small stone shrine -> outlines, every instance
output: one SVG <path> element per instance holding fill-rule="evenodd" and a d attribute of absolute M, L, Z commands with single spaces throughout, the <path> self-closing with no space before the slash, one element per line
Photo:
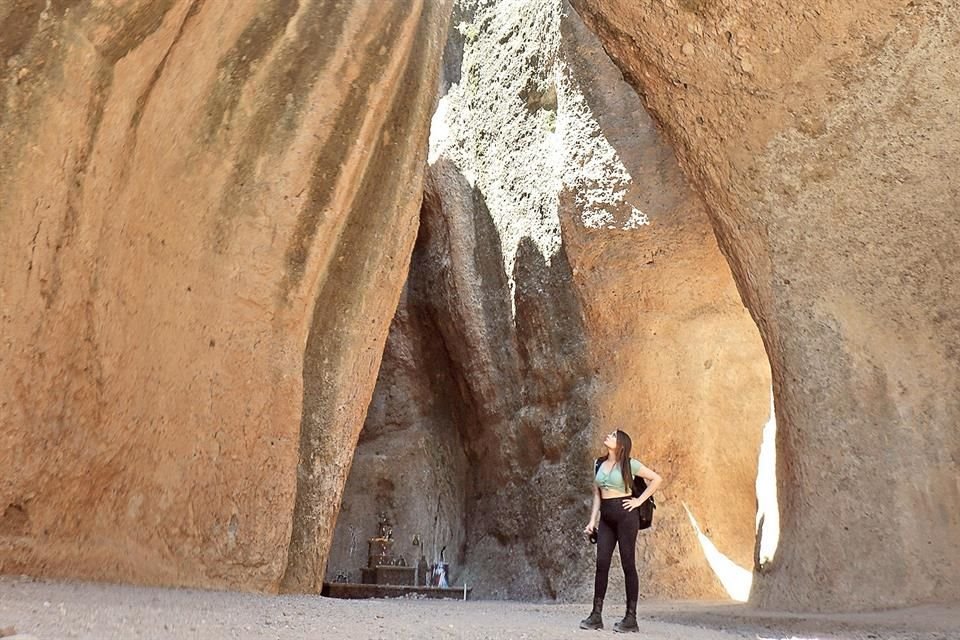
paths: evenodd
<path fill-rule="evenodd" d="M 393 539 L 392 526 L 385 515 L 381 515 L 378 524 L 378 532 L 377 536 L 368 540 L 368 565 L 361 569 L 361 583 L 366 584 L 389 585 L 415 585 L 416 567 L 408 566 L 403 557 L 393 555 Z"/>
<path fill-rule="evenodd" d="M 413 538 L 413 546 L 418 549 L 419 559 L 414 566 L 409 566 L 403 556 L 394 554 L 393 528 L 385 514 L 379 516 L 377 536 L 368 539 L 368 559 L 366 567 L 361 568 L 361 580 L 359 584 L 347 582 L 347 575 L 342 571 L 338 572 L 336 582 L 324 582 L 321 592 L 323 596 L 349 599 L 362 598 L 412 596 L 434 598 L 453 598 L 466 600 L 472 589 L 466 585 L 460 587 L 448 586 L 449 564 L 442 560 L 443 550 L 439 562 L 431 566 L 427 565 L 423 552 L 423 545 L 419 534 Z"/>

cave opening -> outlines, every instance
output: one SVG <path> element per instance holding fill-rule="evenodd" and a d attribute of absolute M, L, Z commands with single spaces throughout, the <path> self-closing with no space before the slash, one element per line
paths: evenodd
<path fill-rule="evenodd" d="M 600 434 L 621 427 L 634 437 L 636 456 L 668 479 L 657 513 L 657 527 L 637 543 L 643 592 L 665 597 L 745 599 L 753 572 L 772 558 L 776 517 L 770 368 L 757 327 L 744 306 L 700 198 L 688 187 L 671 149 L 593 35 L 564 3 L 530 2 L 521 11 L 496 13 L 492 3 L 459 3 L 455 8 L 432 129 L 419 233 L 404 291 L 391 328 L 377 384 L 348 476 L 324 579 L 358 581 L 380 513 L 392 521 L 396 554 L 412 565 L 422 553 L 432 565 L 444 547 L 452 584 L 473 586 L 477 595 L 492 598 L 586 600 L 591 592 L 592 549 L 579 534 L 588 513 L 591 459 L 599 453 Z"/>

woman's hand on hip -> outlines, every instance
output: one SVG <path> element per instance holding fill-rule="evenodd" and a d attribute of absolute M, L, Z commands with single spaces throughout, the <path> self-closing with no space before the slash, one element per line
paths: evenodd
<path fill-rule="evenodd" d="M 623 500 L 623 505 L 626 510 L 632 511 L 642 505 L 642 501 L 637 498 L 630 498 Z"/>

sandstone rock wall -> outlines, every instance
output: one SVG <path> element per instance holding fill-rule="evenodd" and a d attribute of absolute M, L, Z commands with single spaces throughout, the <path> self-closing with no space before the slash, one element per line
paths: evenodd
<path fill-rule="evenodd" d="M 203 0 L 26 2 L 0 8 L 0 371 L 0 571 L 150 583 L 275 590 L 286 570 L 288 588 L 317 588 L 342 487 L 415 237 L 425 141 L 450 3 L 211 2 Z"/>
<path fill-rule="evenodd" d="M 655 530 L 641 537 L 643 593 L 671 597 L 724 597 L 700 549 L 683 505 L 687 505 L 719 547 L 747 569 L 753 563 L 755 504 L 754 484 L 761 430 L 769 411 L 769 370 L 757 330 L 741 303 L 702 206 L 686 185 L 673 156 L 595 38 L 561 2 L 524 0 L 515 2 L 459 2 L 455 8 L 444 64 L 446 91 L 435 116 L 422 222 L 403 305 L 395 318 L 377 388 L 344 497 L 328 578 L 363 565 L 378 510 L 394 513 L 399 551 L 412 559 L 408 540 L 437 514 L 437 505 L 420 494 L 442 495 L 443 521 L 456 581 L 465 580 L 485 597 L 588 599 L 592 591 L 593 549 L 579 536 L 589 511 L 590 468 L 603 434 L 620 425 L 636 437 L 636 455 L 668 477 Z M 388 496 L 370 492 L 390 479 Z M 615 570 L 610 599 L 622 585 Z"/>
<path fill-rule="evenodd" d="M 645 594 L 673 598 L 723 598 L 729 596 L 708 564 L 688 515 L 687 508 L 718 549 L 746 572 L 752 570 L 756 531 L 757 498 L 755 486 L 762 429 L 769 416 L 770 369 L 757 328 L 741 301 L 702 204 L 681 173 L 674 154 L 593 34 L 571 10 L 562 23 L 562 53 L 567 65 L 563 94 L 570 103 L 582 94 L 561 126 L 574 161 L 589 158 L 583 172 L 588 177 L 626 175 L 617 187 L 627 190 L 623 202 L 584 202 L 598 186 L 590 180 L 574 181 L 561 192 L 559 209 L 565 245 L 586 319 L 596 391 L 593 402 L 595 433 L 603 434 L 618 425 L 634 437 L 636 455 L 668 479 L 657 510 L 658 528 L 640 537 L 641 581 Z M 604 139 L 616 156 L 606 156 L 595 141 Z M 592 210 L 606 215 L 601 225 L 586 214 Z M 597 127 L 592 131 L 576 123 L 593 119 Z M 631 226 L 638 217 L 644 224 Z"/>
<path fill-rule="evenodd" d="M 950 2 L 853 1 L 805 3 L 577 0 L 573 3 L 668 134 L 685 170 L 705 197 L 719 239 L 770 354 L 778 421 L 778 473 L 783 535 L 775 559 L 755 583 L 752 601 L 761 606 L 801 609 L 858 609 L 960 599 L 960 487 L 956 472 L 960 449 L 956 426 L 960 413 L 960 283 L 958 201 L 953 169 L 960 158 L 960 80 L 956 39 L 960 7 Z"/>

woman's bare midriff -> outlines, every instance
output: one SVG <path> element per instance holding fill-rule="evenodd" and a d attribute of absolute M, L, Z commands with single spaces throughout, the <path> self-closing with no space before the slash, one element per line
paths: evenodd
<path fill-rule="evenodd" d="M 627 498 L 633 497 L 628 493 L 623 493 L 605 489 L 601 488 L 601 499 Z"/>

